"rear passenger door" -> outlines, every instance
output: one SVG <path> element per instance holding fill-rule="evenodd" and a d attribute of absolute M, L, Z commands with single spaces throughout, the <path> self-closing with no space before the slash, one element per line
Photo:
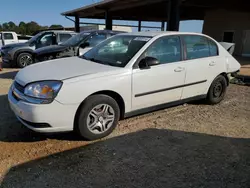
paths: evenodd
<path fill-rule="evenodd" d="M 211 84 L 215 77 L 221 73 L 222 67 L 224 64 L 221 60 L 218 53 L 218 47 L 216 43 L 210 39 L 204 36 L 198 35 L 183 35 L 182 40 L 184 45 L 185 57 L 185 66 L 186 72 L 185 87 L 183 88 L 182 99 L 183 99 L 206 94 Z"/>

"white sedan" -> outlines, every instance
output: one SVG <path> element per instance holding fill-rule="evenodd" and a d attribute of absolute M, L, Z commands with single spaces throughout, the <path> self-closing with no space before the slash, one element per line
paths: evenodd
<path fill-rule="evenodd" d="M 43 132 L 57 132 L 74 130 L 87 140 L 99 139 L 108 135 L 113 131 L 120 119 L 192 100 L 205 99 L 211 104 L 217 104 L 223 100 L 229 83 L 228 74 L 240 70 L 240 64 L 217 42 L 211 38 L 202 34 L 173 32 L 137 32 L 139 33 L 120 34 L 108 39 L 81 56 L 54 60 L 32 65 L 20 71 L 17 75 L 9 91 L 8 97 L 11 108 L 22 123 L 34 131 Z"/>

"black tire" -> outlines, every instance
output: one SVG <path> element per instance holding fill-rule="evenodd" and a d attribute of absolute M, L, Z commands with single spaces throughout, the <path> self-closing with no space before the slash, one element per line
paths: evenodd
<path fill-rule="evenodd" d="M 216 77 L 212 83 L 209 89 L 206 100 L 207 100 L 208 104 L 217 104 L 221 102 L 223 100 L 226 93 L 227 87 L 227 81 L 225 77 L 221 75 L 220 75 Z"/>
<path fill-rule="evenodd" d="M 115 100 L 111 97 L 106 95 L 100 94 L 96 95 L 94 95 L 87 98 L 85 102 L 83 104 L 79 112 L 79 114 L 76 120 L 75 131 L 82 137 L 86 140 L 94 140 L 99 139 L 105 137 L 111 133 L 114 130 L 118 123 L 120 116 L 120 111 L 119 106 Z M 102 104 L 107 105 L 108 105 L 113 108 L 114 115 L 114 119 L 112 124 L 109 129 L 102 133 L 96 134 L 90 131 L 87 124 L 87 119 L 89 115 L 89 113 L 97 106 Z M 95 131 L 99 131 L 98 129 Z"/>
<path fill-rule="evenodd" d="M 33 58 L 31 54 L 30 53 L 26 53 L 26 52 L 24 53 L 20 53 L 17 58 L 17 67 L 19 68 L 23 68 L 33 63 Z M 26 60 L 25 62 L 22 58 L 26 59 Z"/>

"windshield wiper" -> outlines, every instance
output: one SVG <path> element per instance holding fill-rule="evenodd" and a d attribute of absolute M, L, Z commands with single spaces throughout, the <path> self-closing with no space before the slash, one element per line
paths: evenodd
<path fill-rule="evenodd" d="M 105 61 L 104 63 L 104 61 L 93 58 L 87 58 L 86 56 L 82 55 L 81 57 L 84 59 L 94 62 L 106 65 L 115 66 L 117 66 L 115 64 Z"/>

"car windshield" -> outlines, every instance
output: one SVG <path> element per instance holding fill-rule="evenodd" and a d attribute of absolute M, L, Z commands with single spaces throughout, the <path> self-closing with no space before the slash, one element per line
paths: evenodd
<path fill-rule="evenodd" d="M 91 33 L 87 32 L 83 32 L 81 33 L 80 33 L 74 36 L 62 43 L 59 45 L 66 46 L 70 46 L 74 47 L 80 45 L 81 42 L 88 37 Z"/>
<path fill-rule="evenodd" d="M 127 64 L 140 49 L 152 38 L 150 37 L 139 36 L 125 35 L 117 35 L 113 37 L 112 37 L 101 43 L 92 49 L 90 50 L 82 56 L 80 58 L 86 59 L 97 63 L 119 67 L 125 67 Z"/>

